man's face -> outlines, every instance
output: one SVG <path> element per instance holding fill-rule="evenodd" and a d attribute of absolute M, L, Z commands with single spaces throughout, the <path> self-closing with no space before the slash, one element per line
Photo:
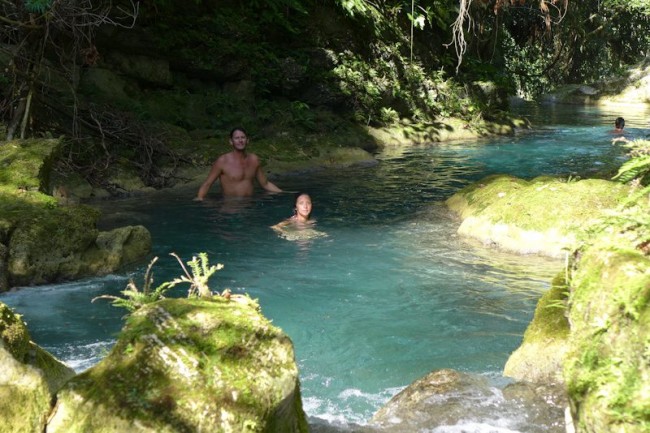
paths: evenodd
<path fill-rule="evenodd" d="M 233 146 L 235 150 L 241 150 L 239 151 L 245 150 L 248 140 L 246 134 L 242 131 L 238 130 L 233 133 L 233 134 L 230 139 L 230 142 L 232 146 Z"/>

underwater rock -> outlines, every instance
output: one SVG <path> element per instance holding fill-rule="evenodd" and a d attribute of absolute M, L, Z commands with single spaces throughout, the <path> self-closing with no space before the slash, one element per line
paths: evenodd
<path fill-rule="evenodd" d="M 448 369 L 434 371 L 414 382 L 395 396 L 373 416 L 370 425 L 382 432 L 391 433 L 410 433 L 424 431 L 432 431 L 436 428 L 447 427 L 454 431 L 524 431 L 531 433 L 564 433 L 563 405 L 560 399 L 546 399 L 549 390 L 541 391 L 532 385 L 521 383 L 507 385 L 503 390 L 491 384 L 487 377 L 460 372 Z"/>
<path fill-rule="evenodd" d="M 0 431 L 15 433 L 43 433 L 47 417 L 50 412 L 52 399 L 56 391 L 68 380 L 74 376 L 74 371 L 32 342 L 24 322 L 6 304 L 0 303 L 0 373 Z"/>
<path fill-rule="evenodd" d="M 231 432 L 306 433 L 308 429 L 300 397 L 298 373 L 291 340 L 261 314 L 256 302 L 247 297 L 232 295 L 230 300 L 220 297 L 209 299 L 167 299 L 145 306 L 130 316 L 113 349 L 100 363 L 74 378 L 59 392 L 56 406 L 47 427 L 48 433 L 115 432 Z"/>

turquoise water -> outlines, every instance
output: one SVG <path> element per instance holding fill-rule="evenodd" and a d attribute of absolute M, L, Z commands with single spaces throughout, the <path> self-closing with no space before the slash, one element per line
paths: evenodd
<path fill-rule="evenodd" d="M 206 202 L 192 202 L 195 190 L 179 190 L 101 203 L 106 214 L 101 226 L 105 228 L 127 224 L 143 224 L 152 232 L 158 263 L 155 268 L 156 283 L 179 275 L 181 270 L 169 253 L 174 251 L 187 261 L 198 252 L 208 252 L 211 261 L 226 265 L 212 280 L 212 290 L 229 289 L 258 298 L 264 314 L 292 338 L 299 366 L 305 410 L 314 421 L 364 424 L 381 405 L 406 385 L 434 369 L 449 368 L 486 375 L 497 382 L 508 356 L 519 344 L 539 297 L 549 286 L 550 279 L 562 268 L 562 261 L 501 253 L 454 235 L 459 222 L 439 203 L 467 184 L 491 173 L 508 173 L 527 178 L 542 174 L 583 176 L 621 163 L 622 150 L 612 145 L 609 130 L 616 114 L 573 107 L 533 112 L 535 121 L 547 121 L 536 131 L 478 143 L 453 143 L 386 150 L 373 166 L 333 169 L 277 177 L 273 181 L 286 190 L 310 192 L 318 228 L 329 237 L 297 242 L 280 239 L 269 227 L 291 214 L 292 194 L 265 195 L 225 204 L 215 190 Z M 21 290 L 1 295 L 0 299 L 24 316 L 35 341 L 80 371 L 93 365 L 109 350 L 122 324 L 123 311 L 105 301 L 89 302 L 94 296 L 121 291 L 131 276 L 140 284 L 146 263 L 118 274 L 75 282 Z M 641 125 L 634 131 L 643 135 L 647 112 L 626 116 L 628 126 Z M 186 288 L 177 288 L 174 295 L 183 296 Z"/>

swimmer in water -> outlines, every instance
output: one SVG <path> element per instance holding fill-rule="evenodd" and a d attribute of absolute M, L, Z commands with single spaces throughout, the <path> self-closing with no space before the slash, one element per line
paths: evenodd
<path fill-rule="evenodd" d="M 328 236 L 324 233 L 313 229 L 315 222 L 311 217 L 313 207 L 311 198 L 309 194 L 302 192 L 298 192 L 295 197 L 293 215 L 285 220 L 271 227 L 274 230 L 283 237 L 289 240 L 294 240 Z"/>

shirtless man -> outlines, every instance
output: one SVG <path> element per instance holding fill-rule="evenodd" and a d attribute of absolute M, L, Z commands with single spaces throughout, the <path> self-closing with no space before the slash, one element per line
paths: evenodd
<path fill-rule="evenodd" d="M 623 130 L 625 125 L 625 121 L 623 117 L 619 117 L 615 119 L 615 128 L 612 132 L 616 134 L 623 134 Z M 612 139 L 612 143 L 621 142 L 627 142 L 629 141 L 625 136 L 621 135 Z"/>
<path fill-rule="evenodd" d="M 229 197 L 239 197 L 252 196 L 254 191 L 253 179 L 257 179 L 261 187 L 270 192 L 282 192 L 282 190 L 268 180 L 262 168 L 257 155 L 245 152 L 248 141 L 246 133 L 242 128 L 236 128 L 231 131 L 230 138 L 230 143 L 233 148 L 231 152 L 221 155 L 213 164 L 207 178 L 198 190 L 196 200 L 203 200 L 214 182 L 219 178 L 223 195 Z"/>

